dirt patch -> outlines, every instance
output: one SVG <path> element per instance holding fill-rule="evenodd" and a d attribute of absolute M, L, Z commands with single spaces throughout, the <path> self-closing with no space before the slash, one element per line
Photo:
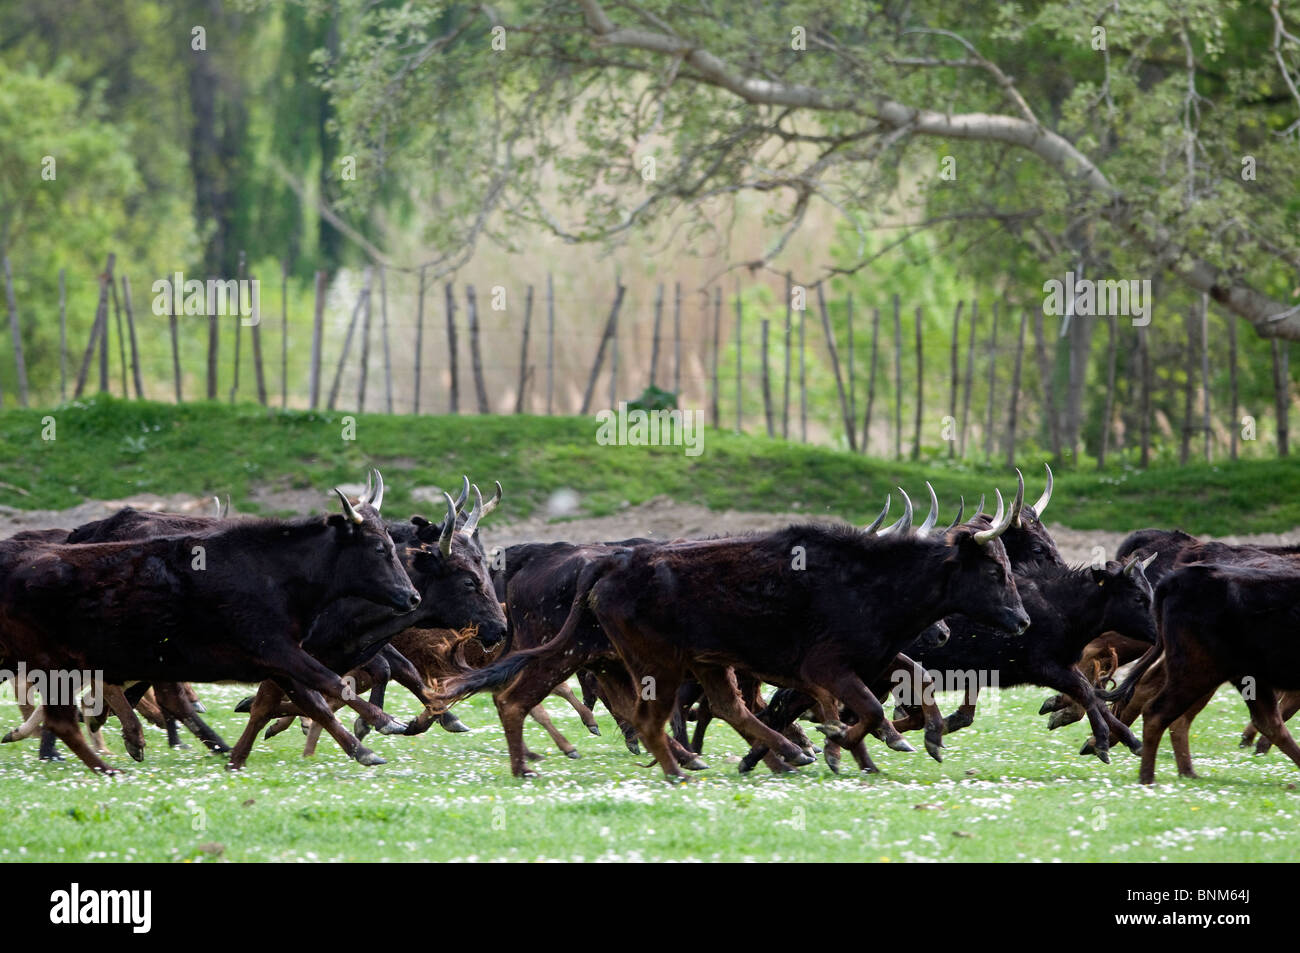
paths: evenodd
<path fill-rule="evenodd" d="M 492 515 L 485 524 L 485 539 L 491 546 L 536 541 L 585 542 L 641 537 L 663 540 L 770 530 L 803 521 L 844 522 L 830 513 L 790 511 L 783 513 L 759 513 L 728 510 L 717 511 L 659 496 L 641 505 L 629 506 L 616 513 L 598 517 L 555 518 L 542 514 L 510 522 Z M 0 539 L 23 530 L 74 526 L 109 515 L 124 506 L 189 514 L 212 514 L 216 508 L 212 498 L 180 494 L 167 496 L 144 494 L 116 500 L 88 501 L 66 510 L 19 510 L 0 506 Z M 1098 545 L 1109 559 L 1128 532 L 1072 529 L 1048 522 L 1049 528 L 1068 563 L 1091 563 Z M 265 489 L 254 492 L 253 500 L 266 508 L 295 512 L 321 512 L 329 507 L 331 498 L 314 489 Z M 1287 532 L 1222 537 L 1228 543 L 1300 544 L 1300 527 Z M 365 488 L 360 483 L 340 486 L 346 493 L 358 494 Z"/>

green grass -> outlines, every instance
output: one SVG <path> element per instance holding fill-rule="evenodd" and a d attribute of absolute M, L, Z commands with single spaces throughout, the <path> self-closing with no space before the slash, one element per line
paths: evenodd
<path fill-rule="evenodd" d="M 558 488 L 578 490 L 584 512 L 598 516 L 661 495 L 718 508 L 834 514 L 856 521 L 870 520 L 895 484 L 924 499 L 923 480 L 932 480 L 948 516 L 959 493 L 972 502 L 997 484 L 1007 493 L 1015 484 L 1004 468 L 951 463 L 945 459 L 899 463 L 724 431 L 706 430 L 702 455 L 688 458 L 679 448 L 611 447 L 596 444 L 594 422 L 583 418 L 399 416 L 359 415 L 353 440 L 344 440 L 344 412 L 268 412 L 255 406 L 200 403 L 179 406 L 98 398 L 46 411 L 7 410 L 0 415 L 0 503 L 25 509 L 69 507 L 86 498 L 117 498 L 139 492 L 230 495 L 246 511 L 254 488 L 320 490 L 320 506 L 329 506 L 328 487 L 337 482 L 359 482 L 369 464 L 380 465 L 388 481 L 391 512 L 429 510 L 411 500 L 412 487 L 456 484 L 462 471 L 484 487 L 499 479 L 506 488 L 505 519 L 532 514 Z M 1300 460 L 1262 461 L 1060 473 L 1049 519 L 1075 528 L 1123 530 L 1154 525 L 1217 534 L 1288 530 L 1300 524 Z M 1032 500 L 1042 488 L 1041 460 L 1022 460 Z M 41 439 L 46 416 L 54 417 L 56 440 Z"/>
<path fill-rule="evenodd" d="M 1196 721 L 1191 745 L 1201 780 L 1178 780 L 1166 738 L 1154 788 L 1136 784 L 1137 758 L 1117 749 L 1109 766 L 1076 753 L 1088 730 L 1081 723 L 1049 733 L 1036 711 L 1047 690 L 1023 688 L 985 693 L 975 725 L 950 737 L 943 765 L 922 753 L 900 754 L 868 741 L 881 775 L 831 774 L 822 762 L 781 778 L 760 769 L 742 778 L 732 760 L 743 744 L 724 724 L 715 723 L 706 742 L 706 759 L 713 767 L 683 786 L 669 786 L 656 768 L 627 752 L 610 718 L 601 711 L 602 738 L 592 738 L 562 702 L 547 702 L 556 722 L 583 754 L 579 761 L 566 760 L 531 721 L 526 731 L 530 746 L 547 754 L 539 780 L 519 781 L 509 775 L 502 733 L 487 699 L 474 699 L 457 709 L 472 733 L 367 739 L 390 763 L 366 769 L 350 761 L 326 737 L 313 760 L 303 760 L 297 727 L 257 746 L 244 772 L 233 775 L 204 750 L 169 751 L 162 732 L 147 726 L 146 762 L 130 763 L 111 727 L 108 742 L 131 773 L 117 780 L 92 776 L 77 762 L 39 764 L 34 741 L 0 747 L 0 860 L 523 860 L 556 859 L 907 861 L 911 860 L 1292 861 L 1300 848 L 1300 772 L 1276 751 L 1260 758 L 1235 746 L 1247 712 L 1235 694 L 1224 690 Z M 230 710 L 245 690 L 237 686 L 204 686 L 211 722 L 232 742 L 244 719 Z M 391 692 L 393 710 L 413 714 L 413 700 Z M 0 702 L 0 725 L 17 720 L 16 705 Z M 954 696 L 943 695 L 945 711 L 955 706 Z"/>

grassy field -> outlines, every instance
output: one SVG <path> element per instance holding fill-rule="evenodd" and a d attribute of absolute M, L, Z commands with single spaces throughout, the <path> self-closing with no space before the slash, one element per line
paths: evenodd
<path fill-rule="evenodd" d="M 360 481 L 367 465 L 380 465 L 388 480 L 391 512 L 427 510 L 409 497 L 412 487 L 456 484 L 462 471 L 484 487 L 499 479 L 508 493 L 503 519 L 529 515 L 561 487 L 577 490 L 586 514 L 603 515 L 662 494 L 716 508 L 837 515 L 856 521 L 870 520 L 895 484 L 920 493 L 925 479 L 932 481 L 947 509 L 960 492 L 971 502 L 997 484 L 1006 491 L 1015 487 L 1005 468 L 950 463 L 945 459 L 903 464 L 725 431 L 706 430 L 702 455 L 687 458 L 680 448 L 598 446 L 594 421 L 579 418 L 358 416 L 353 440 L 344 439 L 345 413 L 269 412 L 257 407 L 199 403 L 181 406 L 98 398 L 48 411 L 7 411 L 0 415 L 0 504 L 26 509 L 69 507 L 85 498 L 112 499 L 139 492 L 231 495 L 241 510 L 258 509 L 249 496 L 255 490 L 308 489 L 320 492 L 321 507 L 332 506 L 326 491 L 334 483 Z M 1270 460 L 1217 464 L 1059 473 L 1050 519 L 1077 529 L 1126 529 L 1155 525 L 1218 534 L 1288 530 L 1300 525 L 1300 460 Z M 1041 489 L 1041 460 L 1022 460 L 1033 498 Z M 52 416 L 56 440 L 42 439 Z"/>
<path fill-rule="evenodd" d="M 325 738 L 312 761 L 300 757 L 302 734 L 295 728 L 257 746 L 244 772 L 234 775 L 204 750 L 169 751 L 161 731 L 148 727 L 146 761 L 137 765 L 121 754 L 111 760 L 131 772 L 118 780 L 93 777 L 77 762 L 39 764 L 33 742 L 0 747 L 0 860 L 324 861 L 329 860 L 825 860 L 887 862 L 934 860 L 1089 861 L 1292 861 L 1300 850 L 1300 773 L 1277 752 L 1259 758 L 1235 745 L 1246 716 L 1241 701 L 1225 689 L 1197 720 L 1191 744 L 1201 780 L 1177 780 L 1166 738 L 1154 788 L 1136 784 L 1137 758 L 1119 748 L 1110 766 L 1075 754 L 1087 731 L 1080 723 L 1049 733 L 1035 712 L 1048 691 L 1027 688 L 987 693 L 975 725 L 951 737 L 942 766 L 921 752 L 903 755 L 868 742 L 882 775 L 831 774 L 822 761 L 781 778 L 760 770 L 742 778 L 731 759 L 743 751 L 740 739 L 716 722 L 705 745 L 711 769 L 672 787 L 625 749 L 610 717 L 601 711 L 602 738 L 591 737 L 563 703 L 553 700 L 547 706 L 583 756 L 570 762 L 530 723 L 529 746 L 547 753 L 539 780 L 519 781 L 509 776 L 502 733 L 488 701 L 478 698 L 456 709 L 474 731 L 452 736 L 436 728 L 420 738 L 371 737 L 366 742 L 390 760 L 387 765 L 363 769 Z M 233 743 L 244 717 L 229 711 L 244 689 L 204 687 L 212 723 Z M 0 705 L 0 725 L 18 719 L 11 697 Z M 413 701 L 393 691 L 393 709 L 413 713 Z M 110 729 L 109 746 L 123 750 Z"/>

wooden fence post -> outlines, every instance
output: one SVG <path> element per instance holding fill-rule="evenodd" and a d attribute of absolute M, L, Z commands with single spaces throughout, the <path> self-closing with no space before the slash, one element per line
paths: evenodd
<path fill-rule="evenodd" d="M 989 350 L 989 370 L 988 409 L 985 440 L 985 456 L 986 462 L 991 459 L 993 450 L 994 436 L 993 430 L 997 358 L 997 340 L 1000 305 L 996 300 L 993 305 L 991 338 Z"/>
<path fill-rule="evenodd" d="M 673 391 L 680 403 L 681 389 L 681 287 L 680 282 L 675 282 L 674 291 L 674 382 Z"/>
<path fill-rule="evenodd" d="M 116 280 L 111 287 L 111 297 L 117 334 L 117 339 L 119 347 L 119 365 L 122 397 L 129 400 L 129 391 L 127 381 L 127 369 L 125 336 L 122 319 L 121 309 Z"/>
<path fill-rule="evenodd" d="M 66 402 L 67 398 L 67 337 L 65 269 L 61 267 L 58 274 L 59 289 L 60 356 L 60 389 L 61 401 Z"/>
<path fill-rule="evenodd" d="M 387 317 L 386 268 L 381 264 L 379 269 L 381 298 L 381 324 L 384 353 L 386 396 L 386 413 L 393 414 L 392 367 L 389 328 Z"/>
<path fill-rule="evenodd" d="M 969 321 L 966 367 L 966 372 L 963 387 L 962 408 L 959 439 L 958 456 L 964 458 L 967 442 L 969 415 L 974 374 L 974 360 L 976 336 L 978 320 L 978 300 L 973 300 Z"/>
<path fill-rule="evenodd" d="M 856 421 L 850 414 L 846 391 L 840 369 L 838 352 L 821 281 L 816 286 L 818 305 L 836 384 L 841 410 L 841 418 L 845 425 L 846 435 L 850 450 L 856 453 Z"/>
<path fill-rule="evenodd" d="M 263 407 L 267 406 L 268 402 L 260 334 L 261 317 L 260 302 L 260 285 L 257 278 L 252 278 L 249 285 L 257 288 L 257 293 L 251 304 L 251 342 L 258 401 Z"/>
<path fill-rule="evenodd" d="M 895 376 L 895 425 L 894 429 L 895 445 L 895 459 L 901 460 L 901 422 L 902 418 L 901 397 L 902 390 L 901 369 L 901 329 L 900 300 L 898 294 L 893 294 L 894 327 L 894 354 Z"/>
<path fill-rule="evenodd" d="M 239 385 L 241 356 L 242 318 L 242 291 L 245 269 L 245 252 L 241 250 L 238 257 L 237 276 L 237 295 L 235 313 L 235 338 L 232 387 L 230 391 L 229 400 L 232 405 L 236 401 Z"/>
<path fill-rule="evenodd" d="M 786 314 L 784 345 L 784 365 L 782 419 L 782 439 L 789 439 L 789 430 L 790 390 L 791 366 L 791 353 L 793 344 L 792 299 L 792 281 L 791 274 L 787 271 L 785 292 Z"/>
<path fill-rule="evenodd" d="M 735 299 L 736 325 L 735 333 L 736 339 L 736 433 L 743 433 L 743 407 L 742 374 L 743 367 L 742 356 L 742 324 L 743 318 L 739 282 L 737 282 Z"/>
<path fill-rule="evenodd" d="M 954 313 L 953 322 L 950 361 L 950 391 L 949 414 L 955 429 L 957 418 L 957 402 L 960 377 L 959 370 L 959 337 L 960 319 L 964 304 L 960 299 Z M 957 434 L 953 433 L 948 441 L 949 445 L 948 455 L 950 459 L 955 458 L 957 441 Z"/>
<path fill-rule="evenodd" d="M 426 288 L 426 266 L 421 265 L 419 276 L 417 318 L 417 330 L 414 363 L 414 386 L 413 413 L 419 415 L 421 381 L 424 326 L 424 307 Z"/>
<path fill-rule="evenodd" d="M 1118 334 L 1116 317 L 1112 313 L 1108 318 L 1107 383 L 1101 431 L 1101 440 L 1097 463 L 1097 470 L 1103 469 L 1109 449 L 1113 420 L 1116 377 Z"/>
<path fill-rule="evenodd" d="M 923 369 L 923 330 L 922 323 L 923 315 L 922 308 L 918 306 L 915 310 L 915 331 L 917 374 L 916 390 L 917 394 L 914 429 L 914 438 L 911 456 L 913 460 L 919 460 L 920 456 L 923 413 Z"/>
<path fill-rule="evenodd" d="M 364 309 L 361 320 L 360 364 L 357 411 L 364 412 L 368 378 L 370 347 L 370 334 L 372 310 L 371 303 L 371 298 L 373 274 L 373 265 L 367 267 L 364 280 L 364 296 L 365 300 Z"/>
<path fill-rule="evenodd" d="M 1289 411 L 1290 397 L 1289 374 L 1289 349 L 1286 342 L 1274 337 L 1272 343 L 1277 431 L 1278 456 L 1286 458 L 1289 454 Z"/>
<path fill-rule="evenodd" d="M 181 368 L 179 356 L 178 331 L 178 319 L 175 313 L 174 298 L 169 309 L 169 330 L 171 345 L 174 380 L 174 388 L 175 398 L 178 405 L 183 402 L 182 389 Z"/>
<path fill-rule="evenodd" d="M 322 366 L 323 326 L 323 316 L 325 304 L 325 293 L 326 271 L 317 269 L 314 280 L 313 332 L 311 350 L 310 390 L 310 406 L 312 410 L 318 409 L 319 401 Z"/>
<path fill-rule="evenodd" d="M 652 346 L 649 381 L 652 388 L 656 386 L 656 381 L 660 347 L 660 334 L 663 305 L 663 283 L 661 282 L 657 285 L 654 303 Z"/>
<path fill-rule="evenodd" d="M 479 338 L 479 326 L 475 291 L 473 285 L 467 285 L 467 310 L 471 363 L 476 393 L 478 414 L 490 414 L 490 407 L 483 375 Z"/>
<path fill-rule="evenodd" d="M 1239 409 L 1237 342 L 1236 319 L 1230 313 L 1227 317 L 1229 340 L 1230 400 L 1231 407 L 1229 424 L 1230 436 L 1230 456 L 1232 460 L 1237 460 L 1239 451 L 1240 421 L 1238 417 Z"/>
<path fill-rule="evenodd" d="M 619 343 L 617 318 L 615 318 L 610 334 L 610 348 L 611 352 L 610 371 L 608 386 L 608 406 L 613 410 L 617 405 L 617 392 L 619 357 Z"/>
<path fill-rule="evenodd" d="M 807 405 L 806 382 L 806 288 L 805 290 L 804 307 L 799 309 L 799 371 L 800 393 L 800 422 L 801 442 L 807 443 Z"/>
<path fill-rule="evenodd" d="M 1140 457 L 1140 465 L 1145 468 L 1150 463 L 1150 436 L 1152 389 L 1152 371 L 1146 326 L 1139 326 L 1137 330 L 1139 363 L 1141 368 L 1140 439 L 1141 446 Z"/>
<path fill-rule="evenodd" d="M 1017 345 L 1007 429 L 1007 468 L 1015 467 L 1015 450 L 1018 419 L 1018 400 L 1021 387 L 1023 358 L 1027 320 L 1027 312 L 1023 307 L 1018 332 Z"/>
<path fill-rule="evenodd" d="M 457 348 L 457 335 L 454 317 L 456 307 L 453 287 L 452 283 L 445 283 L 445 305 L 450 379 L 449 386 L 449 412 L 454 415 L 459 413 L 459 394 Z"/>
<path fill-rule="evenodd" d="M 99 342 L 99 393 L 109 393 L 109 349 L 108 345 L 109 329 L 109 296 L 105 297 L 105 306 Z M 116 278 L 115 273 L 111 271 L 107 276 L 109 294 L 115 297 Z"/>
<path fill-rule="evenodd" d="M 609 342 L 616 332 L 618 314 L 626 290 L 620 280 L 616 280 L 616 292 L 614 301 L 599 345 L 598 350 L 586 388 L 580 412 L 584 417 L 589 412 L 598 374 L 604 362 L 605 352 Z"/>
<path fill-rule="evenodd" d="M 849 291 L 846 296 L 847 354 L 846 358 L 848 382 L 848 402 L 847 427 L 851 436 L 850 443 L 851 450 L 857 450 L 856 429 L 857 412 L 856 391 L 854 325 L 853 293 Z"/>
<path fill-rule="evenodd" d="M 721 298 L 721 292 L 719 287 L 715 287 L 714 295 L 712 369 L 711 414 L 714 428 L 720 427 L 719 378 L 720 326 Z"/>
<path fill-rule="evenodd" d="M 74 392 L 74 399 L 80 399 L 83 392 L 100 337 L 103 332 L 106 321 L 108 302 L 108 289 L 105 281 L 111 280 L 115 261 L 115 253 L 109 253 L 105 271 L 100 276 L 100 292 L 94 321 Z"/>
<path fill-rule="evenodd" d="M 1049 436 L 1054 462 L 1060 463 L 1060 444 L 1059 421 L 1057 416 L 1054 385 L 1051 365 L 1048 359 L 1045 340 L 1043 313 L 1041 307 L 1036 311 L 1034 324 L 1036 355 L 1040 370 L 1040 382 L 1043 393 L 1044 414 L 1047 420 Z"/>
<path fill-rule="evenodd" d="M 1203 292 L 1201 296 L 1200 319 L 1201 381 L 1203 400 L 1203 426 L 1205 459 L 1207 463 L 1211 461 L 1211 403 L 1208 343 L 1208 294 Z"/>
<path fill-rule="evenodd" d="M 287 297 L 288 261 L 286 258 L 282 263 L 282 285 L 281 289 L 282 319 L 281 358 L 281 402 L 282 410 L 287 408 L 287 355 L 288 333 Z"/>
<path fill-rule="evenodd" d="M 527 287 L 520 358 L 519 383 L 515 406 L 515 414 L 522 414 L 524 409 L 524 401 L 528 378 L 528 369 L 527 364 L 534 291 L 533 287 L 530 283 Z"/>
<path fill-rule="evenodd" d="M 766 430 L 769 437 L 774 437 L 774 418 L 770 383 L 769 354 L 769 319 L 763 318 L 761 322 L 761 339 L 762 385 Z"/>
<path fill-rule="evenodd" d="M 365 299 L 368 293 L 368 288 L 363 287 L 358 296 L 347 330 L 344 343 L 328 398 L 327 408 L 331 411 L 335 409 L 341 383 L 342 374 L 350 349 L 358 319 Z"/>
<path fill-rule="evenodd" d="M 873 308 L 871 347 L 871 357 L 868 384 L 868 394 L 863 423 L 862 440 L 860 451 L 865 455 L 868 451 L 870 436 L 870 426 L 874 402 L 878 359 L 878 337 L 880 321 L 880 308 Z"/>
<path fill-rule="evenodd" d="M 133 384 L 137 399 L 143 399 L 144 395 L 137 337 L 133 314 L 133 304 L 128 275 L 123 275 L 121 279 L 122 286 L 123 300 L 129 338 Z"/>
<path fill-rule="evenodd" d="M 546 389 L 546 413 L 549 417 L 553 412 L 554 353 L 554 306 L 553 275 L 548 271 L 547 280 L 547 366 Z"/>
<path fill-rule="evenodd" d="M 16 299 L 14 291 L 9 258 L 6 254 L 4 262 L 7 307 L 14 349 L 14 356 L 17 379 L 19 406 L 24 407 L 28 406 L 28 383 Z"/>

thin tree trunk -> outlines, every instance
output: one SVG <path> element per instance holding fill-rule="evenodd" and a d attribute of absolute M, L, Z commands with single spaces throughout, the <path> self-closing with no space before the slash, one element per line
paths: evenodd
<path fill-rule="evenodd" d="M 675 282 L 674 295 L 674 382 L 673 391 L 680 403 L 681 389 L 681 289 L 680 282 Z"/>
<path fill-rule="evenodd" d="M 178 405 L 183 403 L 181 369 L 179 355 L 178 326 L 178 320 L 173 308 L 169 308 L 169 327 L 172 355 L 175 399 Z"/>
<path fill-rule="evenodd" d="M 448 343 L 448 364 L 450 377 L 449 388 L 449 413 L 454 415 L 459 413 L 458 350 L 457 343 L 457 334 L 455 322 L 455 306 L 454 288 L 451 283 L 445 283 L 445 306 Z"/>
<path fill-rule="evenodd" d="M 144 393 L 140 365 L 138 344 L 133 314 L 133 304 L 128 275 L 121 278 L 124 308 L 126 317 L 131 357 L 131 366 L 134 388 L 137 399 L 144 399 Z"/>
<path fill-rule="evenodd" d="M 311 351 L 310 392 L 310 408 L 316 410 L 319 404 L 322 367 L 323 321 L 325 302 L 326 271 L 318 269 L 315 273 L 314 290 L 313 331 Z"/>
<path fill-rule="evenodd" d="M 115 297 L 115 273 L 109 273 L 108 278 L 108 295 L 105 299 L 105 307 L 99 340 L 99 393 L 109 393 L 109 303 L 110 297 Z"/>
<path fill-rule="evenodd" d="M 951 351 L 950 358 L 950 389 L 949 416 L 951 420 L 951 425 L 955 428 L 957 420 L 957 405 L 960 376 L 959 371 L 959 334 L 960 322 L 964 301 L 959 301 L 954 313 L 953 322 Z M 948 455 L 950 460 L 955 457 L 957 444 L 956 434 L 950 434 Z"/>
<path fill-rule="evenodd" d="M 1150 465 L 1150 439 L 1152 400 L 1152 372 L 1147 327 L 1141 326 L 1137 328 L 1139 362 L 1141 369 L 1140 431 L 1140 465 L 1144 468 Z"/>
<path fill-rule="evenodd" d="M 1200 320 L 1201 382 L 1203 401 L 1203 419 L 1204 455 L 1207 463 L 1211 461 L 1211 442 L 1212 438 L 1211 421 L 1211 403 L 1208 340 L 1208 295 L 1203 293 L 1201 297 Z"/>
<path fill-rule="evenodd" d="M 880 312 L 878 308 L 874 308 L 872 321 L 871 354 L 868 383 L 868 396 L 864 417 L 862 435 L 861 452 L 867 454 L 870 440 L 870 427 L 874 403 L 878 360 L 878 337 L 880 321 Z"/>
<path fill-rule="evenodd" d="M 393 414 L 392 366 L 389 327 L 387 315 L 386 268 L 381 264 L 379 269 L 381 298 L 381 325 L 384 353 L 386 396 L 386 409 L 388 414 Z"/>
<path fill-rule="evenodd" d="M 1230 397 L 1231 408 L 1230 415 L 1230 455 L 1232 460 L 1238 459 L 1240 430 L 1241 423 L 1238 417 L 1239 409 L 1237 341 L 1237 331 L 1236 318 L 1230 314 L 1226 318 L 1228 327 L 1229 345 Z"/>
<path fill-rule="evenodd" d="M 720 330 L 721 296 L 720 288 L 715 287 L 714 296 L 713 331 L 712 363 L 711 372 L 712 383 L 711 396 L 711 418 L 715 428 L 720 427 L 719 372 Z"/>
<path fill-rule="evenodd" d="M 769 319 L 763 318 L 761 322 L 761 350 L 762 372 L 762 388 L 767 436 L 774 437 L 774 414 L 769 374 Z"/>
<path fill-rule="evenodd" d="M 66 402 L 67 398 L 67 337 L 65 269 L 61 268 L 59 272 L 59 311 L 60 333 L 60 389 L 61 401 Z"/>
<path fill-rule="evenodd" d="M 736 325 L 736 433 L 743 433 L 743 402 L 742 379 L 743 368 L 742 353 L 742 332 L 743 316 L 739 285 L 737 282 L 735 299 Z"/>
<path fill-rule="evenodd" d="M 242 283 L 244 278 L 245 264 L 245 253 L 241 250 L 238 257 L 237 278 L 237 303 L 235 311 L 235 338 L 233 380 L 229 398 L 231 405 L 235 402 L 239 387 L 240 367 L 241 357 L 242 313 Z"/>
<path fill-rule="evenodd" d="M 1100 470 L 1104 468 L 1109 449 L 1113 420 L 1118 343 L 1118 331 L 1116 318 L 1113 314 L 1108 316 L 1107 383 L 1101 431 L 1101 440 L 1096 469 Z"/>
<path fill-rule="evenodd" d="M 1186 334 L 1184 404 L 1179 459 L 1180 465 L 1186 465 L 1189 456 L 1191 436 L 1194 429 L 1193 422 L 1197 353 L 1194 332 L 1196 321 L 1194 311 L 1189 311 L 1184 317 Z"/>
<path fill-rule="evenodd" d="M 605 352 L 609 342 L 616 332 L 618 314 L 626 289 L 619 280 L 616 286 L 616 295 L 599 345 L 598 350 L 586 388 L 580 412 L 583 415 L 589 414 L 597 378 L 604 361 Z M 716 348 L 715 350 L 715 386 L 716 384 Z M 715 387 L 715 421 L 716 419 L 716 385 Z"/>
<path fill-rule="evenodd" d="M 335 409 L 340 388 L 342 375 L 350 349 L 359 317 L 365 300 L 368 294 L 368 286 L 364 286 L 360 292 L 348 325 L 344 343 L 328 398 L 327 408 L 331 411 Z"/>
<path fill-rule="evenodd" d="M 1044 415 L 1047 421 L 1049 438 L 1054 463 L 1059 465 L 1061 459 L 1059 423 L 1056 411 L 1055 391 L 1052 374 L 1052 367 L 1048 358 L 1044 332 L 1044 321 L 1042 311 L 1040 307 L 1035 314 L 1034 330 L 1037 360 L 1039 365 L 1040 381 L 1043 393 Z"/>
<path fill-rule="evenodd" d="M 1278 456 L 1286 458 L 1289 454 L 1289 408 L 1290 402 L 1289 369 L 1289 352 L 1288 343 L 1275 338 L 1272 341 L 1277 429 Z"/>
<path fill-rule="evenodd" d="M 619 344 L 617 318 L 616 318 L 610 334 L 610 351 L 611 355 L 608 388 L 608 406 L 612 409 L 617 409 L 617 395 L 619 360 Z"/>
<path fill-rule="evenodd" d="M 989 351 L 989 365 L 988 408 L 985 439 L 985 454 L 986 462 L 991 460 L 994 444 L 994 414 L 997 360 L 997 341 L 1000 306 L 996 300 L 993 305 L 991 337 Z"/>
<path fill-rule="evenodd" d="M 417 331 L 414 361 L 414 380 L 413 413 L 419 415 L 422 369 L 422 360 L 424 329 L 424 308 L 426 289 L 426 266 L 421 266 L 419 276 L 417 315 Z"/>
<path fill-rule="evenodd" d="M 518 391 L 516 399 L 515 414 L 522 414 L 524 410 L 525 395 L 528 373 L 527 365 L 534 291 L 533 287 L 530 283 L 527 287 L 522 337 Z"/>
<path fill-rule="evenodd" d="M 115 280 L 110 289 L 119 349 L 119 364 L 121 392 L 123 399 L 129 399 L 129 390 L 127 380 L 127 366 L 125 336 L 119 296 Z"/>
<path fill-rule="evenodd" d="M 789 421 L 792 347 L 793 343 L 792 300 L 792 277 L 787 271 L 785 293 L 786 313 L 784 347 L 784 365 L 783 388 L 782 421 L 782 440 L 789 440 Z"/>
<path fill-rule="evenodd" d="M 856 421 L 850 413 L 846 390 L 840 369 L 840 365 L 835 338 L 831 324 L 821 282 L 816 285 L 818 306 L 836 383 L 841 409 L 841 413 L 850 450 L 856 453 Z"/>
<path fill-rule="evenodd" d="M 660 345 L 660 339 L 663 304 L 663 282 L 657 284 L 655 295 L 651 359 L 649 381 L 651 389 L 656 387 Z"/>
<path fill-rule="evenodd" d="M 478 414 L 489 414 L 490 408 L 483 373 L 479 337 L 479 326 L 475 293 L 473 285 L 467 285 L 467 314 L 472 371 L 474 379 L 478 410 Z"/>
<path fill-rule="evenodd" d="M 921 307 L 916 307 L 915 314 L 916 372 L 917 372 L 915 421 L 914 426 L 914 438 L 911 456 L 913 460 L 919 460 L 921 448 L 921 438 L 924 400 L 923 389 L 924 372 L 923 363 L 923 329 L 922 324 L 923 316 Z"/>
<path fill-rule="evenodd" d="M 847 429 L 850 436 L 850 448 L 857 450 L 856 430 L 857 420 L 855 358 L 853 293 L 848 291 L 846 298 L 847 352 L 848 394 L 848 413 L 846 417 Z"/>
<path fill-rule="evenodd" d="M 282 306 L 281 368 L 281 402 L 282 410 L 287 408 L 287 364 L 288 342 L 287 291 L 288 267 L 288 259 L 282 261 L 282 294 L 281 298 Z"/>
<path fill-rule="evenodd" d="M 964 458 L 967 444 L 968 426 L 974 374 L 974 360 L 976 336 L 978 320 L 978 301 L 973 301 L 969 322 L 968 342 L 965 379 L 963 387 L 962 408 L 958 456 Z"/>
<path fill-rule="evenodd" d="M 115 262 L 115 253 L 109 253 L 105 271 L 100 277 L 100 293 L 96 313 L 87 347 L 79 373 L 73 399 L 81 399 L 100 336 L 103 332 L 103 326 L 106 320 L 108 301 L 108 290 L 105 282 L 113 280 L 113 273 Z"/>
<path fill-rule="evenodd" d="M 268 401 L 260 333 L 261 322 L 260 303 L 260 288 L 257 299 L 252 305 L 254 309 L 251 315 L 252 322 L 250 326 L 252 353 L 258 401 L 264 407 L 268 406 Z M 250 285 L 256 285 L 257 279 L 250 279 Z"/>
<path fill-rule="evenodd" d="M 5 255 L 4 262 L 7 307 L 14 349 L 14 356 L 17 379 L 19 406 L 26 407 L 28 403 L 28 384 L 16 298 L 14 291 L 9 258 Z"/>
<path fill-rule="evenodd" d="M 546 407 L 546 412 L 549 417 L 553 412 L 554 353 L 554 303 L 553 280 L 552 274 L 548 271 L 547 282 L 547 319 L 548 323 L 547 352 Z"/>
<path fill-rule="evenodd" d="M 807 405 L 806 382 L 806 304 L 805 307 L 799 310 L 799 365 L 801 442 L 807 443 Z"/>
<path fill-rule="evenodd" d="M 1006 450 L 1007 468 L 1015 467 L 1015 459 L 1018 418 L 1018 404 L 1021 387 L 1023 359 L 1027 321 L 1027 311 L 1023 309 L 1019 326 L 1007 427 Z"/>
<path fill-rule="evenodd" d="M 357 408 L 358 412 L 365 412 L 370 350 L 370 337 L 372 310 L 371 302 L 373 270 L 373 266 L 367 266 L 364 279 L 365 299 L 364 309 L 361 320 L 360 365 L 358 387 L 358 399 Z"/>
<path fill-rule="evenodd" d="M 901 327 L 900 304 L 900 298 L 896 293 L 893 297 L 894 329 L 894 337 L 893 341 L 894 351 L 895 385 L 894 403 L 895 407 L 895 424 L 894 428 L 895 446 L 895 459 L 901 460 L 901 425 L 902 415 L 901 398 L 902 390 L 901 367 Z"/>

